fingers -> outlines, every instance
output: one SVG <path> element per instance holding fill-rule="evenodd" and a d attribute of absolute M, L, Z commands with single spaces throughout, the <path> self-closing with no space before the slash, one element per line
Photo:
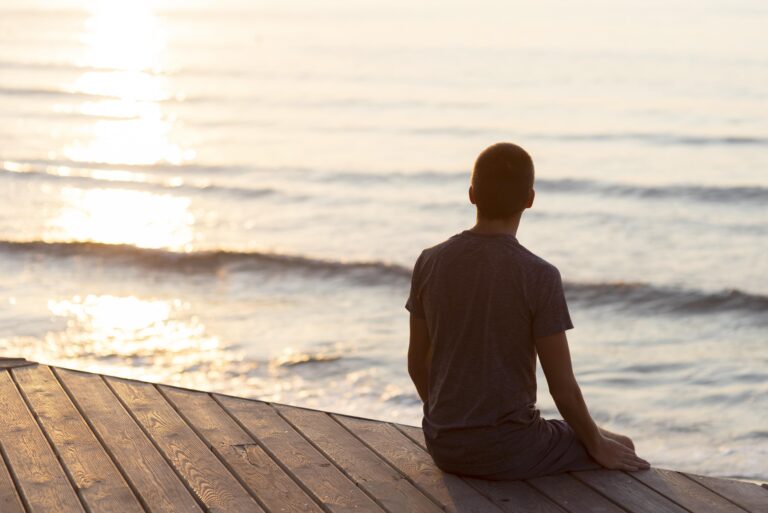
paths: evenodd
<path fill-rule="evenodd" d="M 615 469 L 627 471 L 633 471 L 646 470 L 650 468 L 650 464 L 644 460 L 637 458 L 632 460 L 627 461 L 623 461 L 614 467 Z"/>
<path fill-rule="evenodd" d="M 650 464 L 635 453 L 634 449 L 612 438 L 606 438 L 605 442 L 601 450 L 593 455 L 598 462 L 606 468 L 629 471 L 645 470 L 650 468 Z"/>
<path fill-rule="evenodd" d="M 601 427 L 598 427 L 599 431 L 606 437 L 611 439 L 624 446 L 630 449 L 635 449 L 634 444 L 630 438 L 624 435 L 613 432 Z"/>
<path fill-rule="evenodd" d="M 625 459 L 623 460 L 623 464 L 631 468 L 625 469 L 632 471 L 639 470 L 645 470 L 650 468 L 650 463 L 636 455 L 633 451 L 632 454 L 625 456 Z"/>
<path fill-rule="evenodd" d="M 619 454 L 619 468 L 622 470 L 632 471 L 641 470 L 645 470 L 650 468 L 649 462 L 637 456 L 634 450 L 622 445 L 617 445 L 617 451 Z"/>

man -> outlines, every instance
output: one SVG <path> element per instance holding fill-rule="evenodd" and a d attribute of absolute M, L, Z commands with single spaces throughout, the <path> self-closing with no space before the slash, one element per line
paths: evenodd
<path fill-rule="evenodd" d="M 630 438 L 599 428 L 591 418 L 573 373 L 565 331 L 572 328 L 558 269 L 521 246 L 515 236 L 524 210 L 534 205 L 534 165 L 528 153 L 517 145 L 502 142 L 483 150 L 474 165 L 468 200 L 477 207 L 476 225 L 421 253 L 414 267 L 411 290 L 406 306 L 410 313 L 409 373 L 424 404 L 423 426 L 428 449 L 436 464 L 444 471 L 490 479 L 521 479 L 567 471 L 606 468 L 632 471 L 649 468 L 649 463 L 637 456 Z M 542 419 L 536 407 L 536 357 L 538 353 L 553 398 L 565 421 Z"/>

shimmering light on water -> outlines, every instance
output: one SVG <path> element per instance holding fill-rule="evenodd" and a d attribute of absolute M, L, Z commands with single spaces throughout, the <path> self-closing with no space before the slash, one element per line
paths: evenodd
<path fill-rule="evenodd" d="M 62 205 L 59 214 L 49 220 L 45 237 L 49 240 L 83 241 L 113 244 L 129 244 L 141 247 L 152 248 L 162 247 L 182 250 L 189 249 L 194 239 L 194 217 L 189 210 L 190 202 L 189 198 L 119 189 L 83 189 L 68 187 L 61 190 Z"/>
<path fill-rule="evenodd" d="M 163 67 L 161 53 L 166 47 L 167 41 L 163 27 L 153 10 L 153 5 L 157 2 L 138 0 L 127 2 L 116 0 L 102 0 L 85 4 L 91 13 L 85 23 L 85 29 L 82 34 L 81 41 L 86 44 L 87 54 L 77 61 L 79 65 L 110 69 L 117 69 L 139 71 L 160 71 Z"/>
<path fill-rule="evenodd" d="M 163 25 L 151 9 L 151 2 L 105 2 L 94 4 L 92 16 L 86 21 L 82 40 L 87 49 L 86 55 L 79 60 L 79 65 L 88 68 L 103 69 L 96 71 L 87 71 L 66 88 L 80 94 L 105 98 L 101 100 L 86 100 L 79 104 L 56 104 L 54 110 L 60 112 L 76 112 L 96 118 L 83 140 L 74 140 L 61 151 L 69 159 L 77 161 L 134 164 L 150 164 L 162 161 L 177 164 L 194 157 L 194 151 L 183 148 L 173 141 L 174 117 L 163 110 L 161 102 L 182 97 L 181 93 L 171 94 L 166 76 L 162 75 L 166 42 Z"/>
<path fill-rule="evenodd" d="M 205 327 L 194 317 L 187 321 L 175 320 L 172 315 L 189 307 L 178 300 L 172 302 L 142 299 L 132 296 L 125 297 L 89 295 L 85 297 L 75 296 L 69 299 L 49 300 L 48 307 L 53 315 L 67 319 L 68 331 L 50 336 L 61 341 L 60 347 L 67 356 L 78 355 L 108 357 L 151 357 L 169 353 L 172 358 L 191 352 L 206 352 L 219 347 L 219 339 L 205 335 Z"/>

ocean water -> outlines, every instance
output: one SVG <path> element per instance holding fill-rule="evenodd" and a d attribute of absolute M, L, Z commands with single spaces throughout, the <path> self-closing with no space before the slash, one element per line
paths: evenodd
<path fill-rule="evenodd" d="M 52 364 L 414 424 L 420 423 L 420 403 L 406 372 L 407 314 L 404 308 L 411 268 L 419 251 L 473 225 L 474 213 L 466 194 L 474 156 L 493 141 L 512 140 L 529 149 L 537 166 L 536 203 L 523 217 L 519 241 L 560 268 L 576 329 L 568 332 L 577 376 L 596 421 L 635 439 L 639 454 L 656 465 L 706 474 L 768 480 L 768 40 L 765 2 L 652 1 L 634 5 L 612 2 L 217 1 L 164 2 L 0 0 L 0 353 Z M 539 374 L 539 403 L 545 417 L 558 415 Z"/>

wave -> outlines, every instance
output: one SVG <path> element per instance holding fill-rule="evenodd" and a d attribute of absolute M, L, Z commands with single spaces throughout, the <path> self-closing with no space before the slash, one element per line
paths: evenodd
<path fill-rule="evenodd" d="M 768 137 L 741 135 L 701 135 L 631 132 L 618 132 L 614 133 L 559 134 L 541 134 L 530 137 L 535 139 L 582 142 L 598 142 L 631 141 L 663 145 L 707 146 L 712 145 L 749 145 L 764 146 L 768 145 Z"/>
<path fill-rule="evenodd" d="M 596 181 L 592 180 L 562 179 L 539 179 L 536 187 L 544 191 L 567 192 L 578 192 L 599 193 L 607 195 L 655 199 L 690 199 L 707 202 L 739 202 L 750 201 L 762 203 L 768 201 L 768 188 L 755 185 L 733 186 L 703 186 L 688 184 L 673 184 L 661 186 L 647 186 Z"/>
<path fill-rule="evenodd" d="M 119 180 L 103 179 L 92 175 L 97 171 L 125 171 L 146 174 L 172 174 L 176 176 L 194 175 L 203 177 L 243 175 L 251 173 L 290 173 L 300 179 L 327 183 L 382 184 L 398 185 L 404 183 L 440 184 L 458 182 L 469 182 L 469 171 L 444 171 L 426 170 L 411 172 L 361 172 L 293 167 L 219 166 L 215 165 L 159 163 L 155 164 L 116 164 L 59 160 L 0 160 L 0 172 L 44 178 L 49 177 L 76 181 L 85 186 L 92 185 L 100 187 L 109 186 L 110 182 L 116 186 L 138 188 L 157 188 L 199 193 L 204 191 L 247 197 L 262 196 L 274 191 L 244 187 L 209 184 L 199 186 L 187 184 L 167 184 L 160 181 Z M 768 187 L 756 185 L 712 186 L 689 184 L 651 185 L 626 184 L 586 179 L 553 179 L 543 178 L 536 181 L 537 190 L 561 193 L 575 193 L 646 199 L 685 199 L 702 202 L 739 203 L 750 202 L 763 204 L 768 201 Z"/>
<path fill-rule="evenodd" d="M 91 161 L 60 160 L 54 159 L 6 159 L 4 165 L 27 166 L 39 167 L 44 170 L 48 168 L 70 168 L 90 170 L 115 170 L 147 173 L 152 172 L 165 172 L 177 174 L 236 174 L 248 171 L 256 168 L 242 166 L 210 165 L 188 163 L 182 164 L 175 164 L 167 162 L 159 162 L 151 164 L 134 164 Z"/>
<path fill-rule="evenodd" d="M 98 171 L 126 171 L 147 174 L 167 174 L 172 173 L 176 176 L 195 175 L 207 177 L 219 175 L 228 176 L 252 173 L 291 173 L 306 180 L 328 183 L 393 183 L 428 183 L 452 181 L 469 181 L 469 172 L 423 170 L 414 172 L 368 173 L 349 171 L 329 171 L 304 168 L 264 168 L 241 166 L 224 166 L 189 164 L 108 164 L 104 163 L 46 160 L 16 160 L 0 163 L 0 172 L 12 173 L 31 177 L 61 179 L 79 181 L 82 185 L 109 186 L 103 184 L 110 183 L 118 187 L 175 189 L 186 192 L 214 192 L 246 197 L 260 196 L 276 191 L 214 184 L 199 185 L 181 184 L 168 184 L 157 181 L 120 180 L 104 179 L 92 175 Z M 649 185 L 626 184 L 585 179 L 564 178 L 560 179 L 542 178 L 536 180 L 536 189 L 547 192 L 592 194 L 643 199 L 685 199 L 703 202 L 742 204 L 746 202 L 763 204 L 768 202 L 768 188 L 757 185 L 711 186 L 689 184 Z"/>
<path fill-rule="evenodd" d="M 43 96 L 62 97 L 76 98 L 89 100 L 104 98 L 119 98 L 116 96 L 97 95 L 74 91 L 69 91 L 54 89 L 26 88 L 9 88 L 5 87 L 0 89 L 0 96 L 22 96 L 39 97 Z"/>
<path fill-rule="evenodd" d="M 372 284 L 385 284 L 397 280 L 410 280 L 411 269 L 394 263 L 355 261 L 328 260 L 303 256 L 258 251 L 204 250 L 189 252 L 179 252 L 162 249 L 144 248 L 126 244 L 109 244 L 87 241 L 61 242 L 0 240 L 0 252 L 13 253 L 31 253 L 55 258 L 80 257 L 96 258 L 122 265 L 134 265 L 161 271 L 217 273 L 223 270 L 268 272 L 295 271 L 324 276 L 344 275 L 360 281 Z"/>
<path fill-rule="evenodd" d="M 406 287 L 411 277 L 411 268 L 399 264 L 377 261 L 348 261 L 321 259 L 308 256 L 267 252 L 218 250 L 181 252 L 93 242 L 58 242 L 1 240 L 0 253 L 29 253 L 57 258 L 86 257 L 120 265 L 133 265 L 158 271 L 217 274 L 222 271 L 267 273 L 296 272 L 318 277 L 344 277 L 366 285 L 394 285 Z M 640 310 L 666 314 L 710 314 L 727 311 L 755 314 L 764 321 L 768 321 L 768 296 L 732 289 L 713 292 L 655 285 L 646 283 L 626 283 L 620 282 L 592 283 L 566 282 L 565 287 L 568 300 L 588 307 L 609 306 L 626 310 Z"/>
<path fill-rule="evenodd" d="M 0 168 L 0 174 L 12 175 L 19 178 L 36 179 L 53 179 L 62 181 L 70 184 L 96 188 L 114 188 L 158 192 L 179 192 L 195 194 L 210 193 L 249 198 L 268 196 L 278 193 L 276 189 L 268 187 L 260 188 L 252 188 L 234 187 L 210 184 L 196 185 L 152 182 L 133 180 L 105 179 L 88 176 L 70 175 L 63 175 L 37 171 L 11 171 Z"/>
<path fill-rule="evenodd" d="M 10 96 L 31 97 L 36 98 L 43 97 L 66 98 L 70 99 L 87 100 L 123 99 L 123 96 L 116 94 L 105 94 L 89 93 L 81 91 L 71 91 L 59 89 L 27 88 L 12 88 L 0 87 L 0 96 Z M 145 98 L 140 98 L 137 100 L 154 103 L 159 102 L 176 101 L 187 100 L 182 97 L 167 96 L 157 97 L 148 96 Z"/>
<path fill-rule="evenodd" d="M 757 314 L 768 315 L 768 296 L 750 293 L 734 289 L 710 292 L 698 290 L 659 286 L 643 283 L 565 283 L 565 288 L 568 299 L 591 305 L 614 305 L 619 304 L 629 308 L 640 308 L 656 312 L 696 314 L 703 314 L 727 311 L 738 311 Z"/>
<path fill-rule="evenodd" d="M 39 61 L 16 61 L 0 60 L 0 69 L 46 70 L 57 71 L 88 72 L 92 71 L 97 72 L 126 72 L 125 68 L 106 66 L 97 66 L 71 62 Z M 148 67 L 143 69 L 133 70 L 149 75 L 162 75 L 167 74 L 167 71 Z"/>

